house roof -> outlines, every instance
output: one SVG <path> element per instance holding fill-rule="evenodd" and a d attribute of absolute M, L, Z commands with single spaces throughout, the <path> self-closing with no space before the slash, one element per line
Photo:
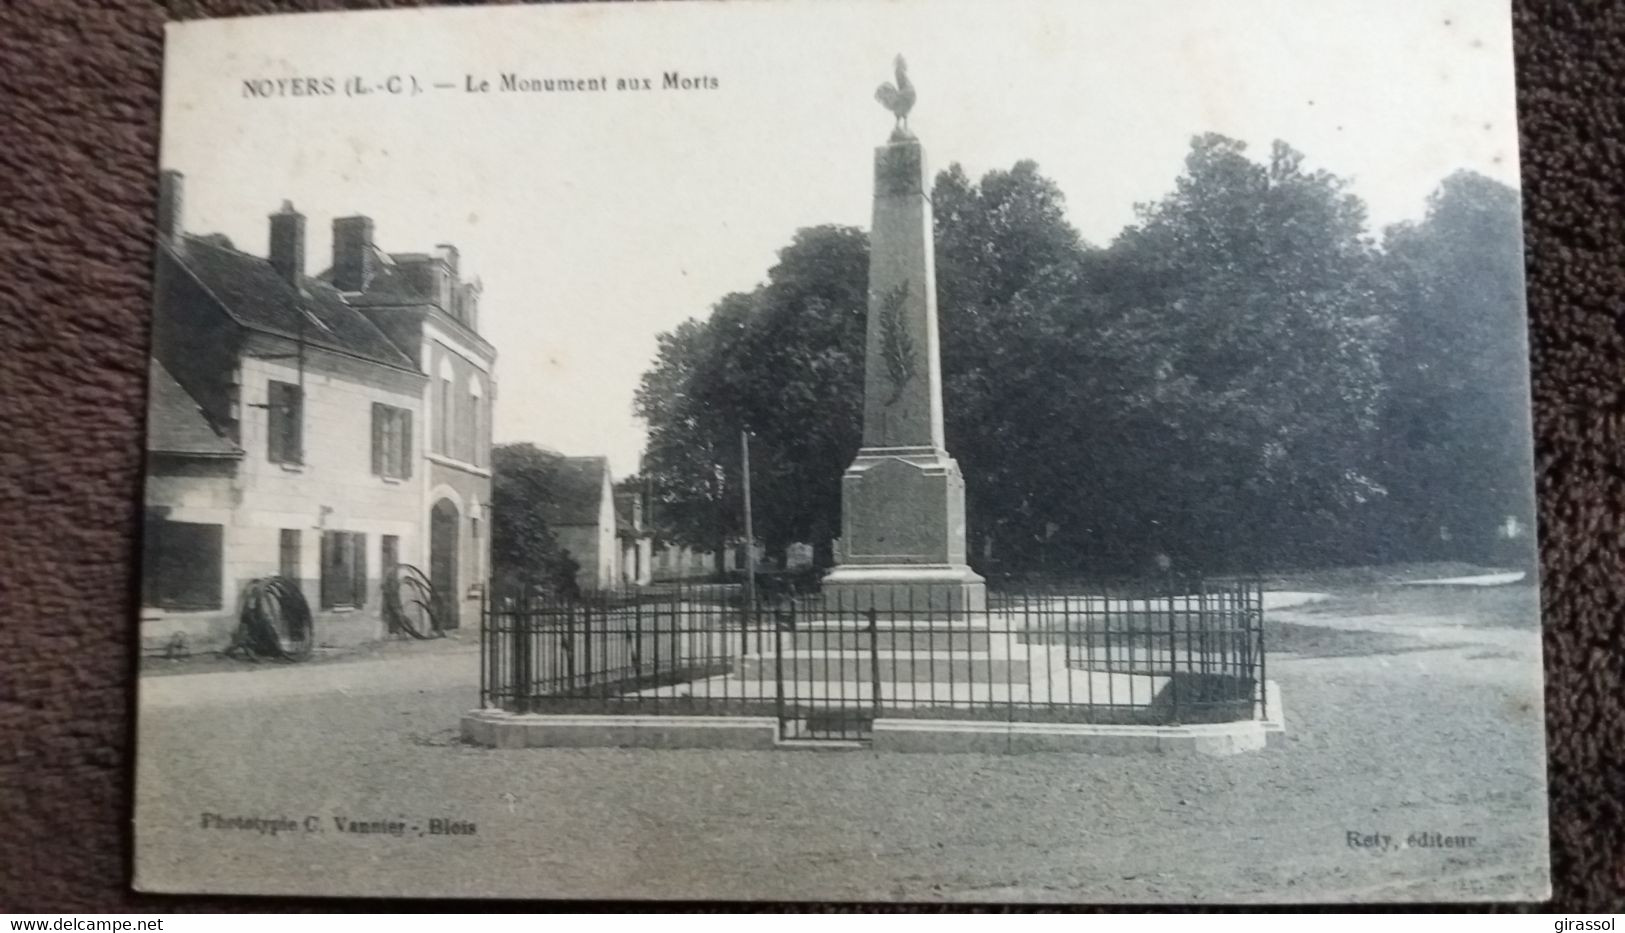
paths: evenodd
<path fill-rule="evenodd" d="M 236 458 L 242 456 L 242 449 L 221 435 L 210 425 L 196 401 L 156 359 L 149 359 L 149 388 L 147 446 L 148 452 L 211 458 Z"/>
<path fill-rule="evenodd" d="M 455 328 L 479 347 L 494 353 L 494 349 L 478 331 L 443 308 L 409 279 L 401 265 L 429 261 L 435 258 L 423 253 L 390 253 L 373 244 L 367 247 L 371 255 L 370 272 L 365 289 L 361 292 L 345 294 L 344 300 L 354 307 L 370 311 L 409 312 L 419 314 Z M 335 271 L 330 267 L 317 274 L 318 280 L 330 284 Z"/>
<path fill-rule="evenodd" d="M 420 306 L 426 309 L 433 304 L 408 278 L 397 262 L 397 258 L 407 261 L 411 260 L 410 254 L 391 254 L 373 244 L 366 247 L 370 254 L 369 273 L 364 291 L 346 296 L 351 303 L 363 306 Z M 331 282 L 334 272 L 331 267 L 319 273 L 317 277 L 324 282 Z"/>
<path fill-rule="evenodd" d="M 305 277 L 297 289 L 265 260 L 221 245 L 207 237 L 187 236 L 183 250 L 169 253 L 210 292 L 232 319 L 250 329 L 292 338 L 302 335 L 307 343 L 398 368 L 417 371 L 417 365 L 364 316 L 346 303 L 337 290 L 317 278 Z"/>
<path fill-rule="evenodd" d="M 562 457 L 555 464 L 551 483 L 552 494 L 544 512 L 546 520 L 553 526 L 595 526 L 599 522 L 604 492 L 609 471 L 607 458 L 600 456 Z"/>

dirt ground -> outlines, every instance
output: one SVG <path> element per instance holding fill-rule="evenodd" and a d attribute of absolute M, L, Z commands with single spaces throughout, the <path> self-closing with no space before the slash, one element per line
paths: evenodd
<path fill-rule="evenodd" d="M 166 695 L 141 721 L 136 826 L 138 883 L 147 890 L 436 896 L 1128 902 L 1539 899 L 1547 894 L 1546 815 L 1538 626 L 1534 586 L 1426 588 L 1364 583 L 1331 590 L 1328 599 L 1268 614 L 1269 676 L 1281 685 L 1289 731 L 1268 750 L 1227 758 L 1070 755 L 879 755 L 869 751 L 492 750 L 464 745 L 456 737 L 457 716 L 474 704 L 474 687 L 446 685 L 478 674 L 473 654 L 424 652 L 356 666 L 353 690 L 340 662 L 289 673 L 287 690 L 264 674 L 152 678 Z M 204 816 L 289 819 L 287 832 L 218 827 Z M 399 824 L 399 834 L 340 832 L 334 818 Z M 247 675 L 260 686 L 223 700 L 219 680 Z M 435 833 L 433 820 L 474 824 L 472 834 Z"/>

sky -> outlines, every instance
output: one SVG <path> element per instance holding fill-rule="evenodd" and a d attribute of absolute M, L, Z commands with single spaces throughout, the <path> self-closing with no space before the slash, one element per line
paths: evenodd
<path fill-rule="evenodd" d="M 644 435 L 630 405 L 659 333 L 707 312 L 722 295 L 755 287 L 798 228 L 825 223 L 869 226 L 873 148 L 885 141 L 892 119 L 872 98 L 901 51 L 920 95 L 910 122 L 934 170 L 958 161 L 973 177 L 1031 158 L 1065 193 L 1071 223 L 1100 246 L 1135 219 L 1134 206 L 1169 192 L 1194 134 L 1214 131 L 1244 140 L 1258 159 L 1280 138 L 1306 154 L 1309 166 L 1343 175 L 1369 207 L 1373 230 L 1422 215 L 1427 195 L 1448 173 L 1467 168 L 1518 185 L 1510 21 L 1506 3 L 1476 0 L 791 0 L 575 5 L 260 17 L 170 26 L 161 163 L 186 175 L 184 222 L 190 232 L 225 232 L 241 250 L 265 255 L 268 217 L 287 198 L 308 217 L 309 272 L 328 267 L 333 217 L 362 213 L 374 218 L 377 245 L 396 253 L 455 243 L 465 272 L 483 279 L 481 332 L 499 349 L 494 433 L 497 442 L 529 441 L 573 455 L 606 454 L 617 477 L 636 471 Z M 529 78 L 651 78 L 653 90 L 562 93 L 499 91 L 502 73 Z M 243 84 L 297 78 L 331 82 L 336 94 L 251 96 Z M 661 90 L 662 75 L 676 71 L 715 88 Z M 388 93 L 390 75 L 417 82 L 423 93 Z M 343 93 L 352 78 L 378 90 L 362 97 Z"/>

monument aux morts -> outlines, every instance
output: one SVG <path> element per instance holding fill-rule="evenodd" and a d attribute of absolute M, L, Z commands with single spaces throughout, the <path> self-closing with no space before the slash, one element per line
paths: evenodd
<path fill-rule="evenodd" d="M 965 491 L 961 470 L 945 448 L 934 264 L 933 220 L 924 150 L 907 125 L 916 94 L 901 55 L 896 60 L 896 83 L 882 85 L 875 95 L 897 118 L 889 141 L 876 149 L 868 293 L 862 447 L 842 478 L 842 529 L 837 566 L 825 577 L 823 588 L 831 604 L 850 609 L 984 610 L 984 580 L 966 564 Z"/>

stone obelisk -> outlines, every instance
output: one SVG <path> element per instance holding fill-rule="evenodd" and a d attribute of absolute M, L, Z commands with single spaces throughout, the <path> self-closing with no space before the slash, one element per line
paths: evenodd
<path fill-rule="evenodd" d="M 965 487 L 958 465 L 945 449 L 934 261 L 933 219 L 924 149 L 906 125 L 915 92 L 899 55 L 896 85 L 883 85 L 876 95 L 898 118 L 889 142 L 876 149 L 868 292 L 862 448 L 842 479 L 842 529 L 837 566 L 825 577 L 823 588 L 830 601 L 847 609 L 980 611 L 986 607 L 983 580 L 966 564 Z"/>

